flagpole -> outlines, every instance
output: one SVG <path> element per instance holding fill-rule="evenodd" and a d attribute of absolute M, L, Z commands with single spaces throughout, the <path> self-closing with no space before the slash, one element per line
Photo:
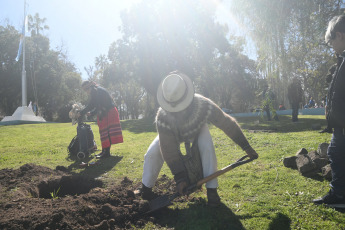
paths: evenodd
<path fill-rule="evenodd" d="M 36 116 L 33 111 L 32 108 L 27 107 L 27 83 L 25 65 L 25 42 L 26 20 L 26 0 L 24 0 L 24 27 L 22 33 L 23 38 L 20 43 L 17 56 L 15 61 L 18 61 L 20 56 L 21 56 L 21 50 L 23 53 L 23 57 L 22 78 L 22 106 L 18 107 L 12 116 L 7 116 L 3 118 L 0 122 L 3 124 L 7 125 L 7 124 L 11 125 L 29 123 L 27 122 L 34 123 L 39 123 L 46 122 L 44 118 L 40 116 Z"/>
<path fill-rule="evenodd" d="M 27 89 L 26 78 L 25 61 L 25 30 L 24 28 L 23 45 L 23 59 L 22 76 L 22 106 L 27 106 Z M 24 25 L 25 27 L 26 13 L 26 0 L 24 0 Z"/>

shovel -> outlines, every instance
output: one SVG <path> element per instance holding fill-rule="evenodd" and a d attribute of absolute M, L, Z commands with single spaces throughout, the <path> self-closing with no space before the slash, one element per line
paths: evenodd
<path fill-rule="evenodd" d="M 192 193 L 195 189 L 196 188 L 200 187 L 205 183 L 229 171 L 239 166 L 247 163 L 250 162 L 256 158 L 252 158 L 245 160 L 244 159 L 250 156 L 247 155 L 242 157 L 234 163 L 229 165 L 202 179 L 198 181 L 198 182 L 187 187 L 186 192 L 188 194 Z M 150 210 L 145 213 L 150 213 L 166 206 L 170 205 L 172 200 L 173 200 L 179 196 L 181 195 L 177 192 L 172 195 L 163 195 L 150 201 L 149 206 Z"/>

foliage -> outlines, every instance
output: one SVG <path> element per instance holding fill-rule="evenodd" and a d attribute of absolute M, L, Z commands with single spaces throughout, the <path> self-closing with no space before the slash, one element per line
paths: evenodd
<path fill-rule="evenodd" d="M 252 73 L 255 69 L 253 62 L 241 54 L 243 45 L 238 38 L 231 37 L 232 45 L 226 37 L 227 27 L 214 21 L 215 9 L 213 4 L 194 0 L 187 3 L 183 1 L 163 1 L 152 0 L 144 1 L 133 7 L 128 11 L 122 13 L 122 25 L 121 30 L 123 37 L 112 44 L 109 49 L 108 56 L 109 64 L 105 66 L 103 75 L 99 74 L 104 85 L 113 85 L 119 106 L 132 117 L 138 117 L 131 110 L 141 103 L 140 107 L 144 109 L 143 114 L 154 114 L 157 107 L 157 103 L 152 107 L 152 101 L 148 101 L 150 95 L 155 97 L 158 85 L 165 76 L 170 72 L 177 69 L 187 74 L 194 80 L 198 92 L 210 97 L 222 106 L 229 108 L 234 107 L 234 111 L 245 111 L 248 107 L 248 101 L 253 100 L 253 85 L 251 81 L 254 77 Z M 127 88 L 126 96 L 121 92 L 121 88 Z M 133 104 L 133 99 L 139 100 L 137 104 Z M 128 91 L 138 92 L 134 95 Z"/>
<path fill-rule="evenodd" d="M 263 118 L 263 112 L 266 112 L 268 121 L 272 120 L 271 119 L 271 114 L 272 112 L 272 117 L 276 119 L 278 118 L 277 116 L 276 109 L 275 109 L 277 106 L 275 93 L 268 87 L 264 89 L 264 90 L 262 93 L 263 101 L 262 99 L 261 111 L 261 115 Z"/>
<path fill-rule="evenodd" d="M 36 13 L 34 16 L 30 15 L 28 15 L 28 30 L 31 31 L 31 35 L 33 36 L 41 34 L 40 33 L 40 31 L 47 30 L 50 28 L 48 27 L 50 26 L 46 25 L 45 26 L 46 18 L 40 18 L 39 13 Z"/>
<path fill-rule="evenodd" d="M 231 109 L 235 112 L 246 112 L 266 103 L 263 98 L 256 96 L 263 91 L 263 83 L 267 83 L 276 95 L 276 100 L 270 105 L 274 111 L 277 102 L 287 104 L 288 85 L 294 77 L 300 79 L 305 99 L 311 96 L 318 102 L 325 96 L 328 85 L 326 81 L 327 70 L 336 61 L 330 50 L 322 40 L 329 20 L 335 15 L 342 13 L 345 4 L 340 0 L 314 0 L 260 0 L 256 1 L 246 0 L 233 0 L 229 13 L 237 15 L 246 27 L 246 35 L 254 41 L 258 56 L 255 62 L 242 53 L 248 39 L 230 35 L 227 25 L 222 25 L 216 21 L 216 8 L 219 4 L 226 7 L 221 1 L 217 6 L 214 1 L 184 0 L 148 0 L 140 2 L 121 14 L 122 26 L 118 29 L 123 36 L 110 45 L 107 55 L 101 54 L 95 58 L 94 64 L 84 68 L 89 78 L 106 87 L 114 97 L 122 119 L 136 118 L 140 115 L 154 116 L 158 106 L 156 99 L 156 89 L 161 81 L 169 72 L 178 69 L 190 76 L 194 82 L 197 92 L 209 97 L 222 107 Z M 26 37 L 26 68 L 28 88 L 28 99 L 39 103 L 40 114 L 50 121 L 67 121 L 65 111 L 70 103 L 78 101 L 85 103 L 86 97 L 80 90 L 81 76 L 70 61 L 63 45 L 51 50 L 49 38 L 43 34 L 49 28 L 47 18 L 41 18 L 37 12 L 34 16 L 29 15 L 29 29 L 32 37 Z M 20 103 L 22 60 L 14 61 L 17 52 L 20 35 L 16 29 L 8 24 L 0 26 L 0 80 L 2 84 L 0 88 L 0 115 L 11 115 Z"/>
<path fill-rule="evenodd" d="M 0 80 L 1 84 L 0 91 L 0 105 L 1 110 L 5 115 L 11 112 L 13 113 L 16 107 L 14 106 L 18 105 L 21 100 L 21 95 L 17 93 L 21 88 L 21 65 L 15 61 L 16 56 L 19 42 L 19 36 L 18 32 L 14 27 L 10 25 L 0 26 L 0 64 L 1 62 L 0 71 Z"/>
<path fill-rule="evenodd" d="M 206 194 L 205 190 L 191 194 L 188 202 L 182 198 L 163 212 L 168 215 L 160 215 L 158 220 L 149 223 L 140 229 L 158 229 L 156 223 L 168 229 L 298 229 L 342 229 L 345 225 L 345 217 L 343 212 L 321 206 L 312 205 L 311 200 L 325 194 L 329 188 L 329 182 L 324 180 L 317 180 L 300 175 L 298 171 L 284 167 L 282 161 L 284 157 L 293 156 L 301 148 L 305 148 L 309 151 L 316 150 L 320 143 L 329 142 L 331 134 L 320 134 L 316 131 L 311 129 L 312 124 L 320 124 L 325 127 L 326 122 L 323 116 L 311 116 L 299 115 L 299 123 L 291 123 L 291 116 L 281 116 L 279 121 L 264 121 L 256 122 L 258 118 L 241 118 L 237 119 L 250 143 L 258 152 L 260 157 L 253 162 L 239 167 L 219 177 L 219 192 L 223 205 L 218 208 L 210 208 L 206 206 Z M 126 175 L 135 184 L 140 184 L 142 175 L 144 154 L 151 142 L 156 136 L 155 128 L 152 120 L 130 120 L 121 122 L 124 136 L 124 143 L 112 146 L 111 151 L 113 156 L 95 166 L 84 169 L 80 169 L 76 163 L 68 159 L 67 146 L 76 133 L 76 128 L 69 123 L 61 124 L 52 123 L 46 124 L 7 126 L 0 126 L 0 169 L 9 168 L 17 168 L 27 163 L 33 163 L 54 169 L 59 165 L 64 166 L 76 173 L 101 178 L 106 182 L 119 184 Z M 218 161 L 218 168 L 220 169 L 234 162 L 244 154 L 242 150 L 226 137 L 221 130 L 211 126 L 210 130 L 214 143 Z M 91 123 L 97 145 L 101 144 L 96 124 Z M 164 163 L 160 176 L 165 174 L 172 179 L 171 172 Z M 121 160 L 114 166 L 115 159 L 114 155 L 121 156 Z M 276 130 L 273 132 L 260 132 L 260 130 Z"/>
<path fill-rule="evenodd" d="M 324 89 L 327 85 L 325 78 L 328 69 L 334 62 L 331 56 L 330 50 L 323 40 L 328 21 L 336 14 L 341 14 L 344 5 L 343 1 L 337 0 L 326 1 L 320 0 L 313 1 L 305 0 L 279 0 L 275 1 L 267 0 L 251 1 L 233 0 L 232 12 L 238 15 L 244 20 L 252 36 L 257 48 L 258 58 L 258 67 L 264 77 L 268 79 L 270 86 L 276 91 L 281 93 L 278 96 L 278 100 L 284 103 L 287 93 L 286 85 L 290 82 L 293 77 L 298 77 L 302 82 L 306 96 L 312 96 L 319 101 L 323 97 L 325 93 Z"/>
<path fill-rule="evenodd" d="M 42 35 L 42 30 L 50 28 L 44 24 L 46 19 L 41 19 L 37 13 L 34 17 L 29 15 L 29 30 L 31 30 L 31 37 L 26 37 L 25 54 L 27 86 L 27 95 L 28 101 L 37 102 L 40 114 L 48 121 L 59 120 L 65 120 L 56 116 L 58 110 L 66 105 L 70 102 L 78 98 L 78 93 L 76 89 L 80 88 L 81 78 L 80 74 L 76 72 L 74 65 L 69 60 L 63 50 L 51 50 L 48 38 Z M 1 55 L 0 60 L 1 65 L 0 72 L 0 81 L 3 82 L 0 89 L 0 107 L 5 115 L 11 115 L 17 107 L 21 105 L 21 76 L 23 56 L 15 63 L 15 57 L 17 53 L 20 35 L 11 25 L 0 26 L 0 51 Z"/>

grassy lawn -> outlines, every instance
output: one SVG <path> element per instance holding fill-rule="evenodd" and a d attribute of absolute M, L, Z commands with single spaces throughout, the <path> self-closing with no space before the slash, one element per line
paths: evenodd
<path fill-rule="evenodd" d="M 345 213 L 321 206 L 312 205 L 311 200 L 325 194 L 329 188 L 329 182 L 316 180 L 302 176 L 297 171 L 284 167 L 282 161 L 285 157 L 294 155 L 300 148 L 305 148 L 309 151 L 316 150 L 319 144 L 325 142 L 329 143 L 332 134 L 320 134 L 311 128 L 313 124 L 319 124 L 325 127 L 324 116 L 299 116 L 299 123 L 291 123 L 291 116 L 280 116 L 280 121 L 267 122 L 259 118 L 237 118 L 249 141 L 259 154 L 259 159 L 248 164 L 239 167 L 219 177 L 219 192 L 224 206 L 217 208 L 207 208 L 205 190 L 190 195 L 200 199 L 188 202 L 178 202 L 170 207 L 171 211 L 169 216 L 161 219 L 160 225 L 175 229 L 326 229 L 345 229 Z M 70 141 L 76 134 L 76 127 L 68 123 L 56 123 L 9 126 L 0 126 L 0 169 L 9 168 L 18 168 L 27 162 L 54 168 L 59 165 L 71 168 L 75 172 L 101 178 L 106 182 L 119 182 L 125 175 L 136 183 L 141 181 L 144 154 L 156 134 L 155 128 L 152 120 L 122 121 L 124 143 L 113 146 L 111 150 L 113 157 L 102 164 L 89 169 L 79 169 L 75 163 L 67 159 L 67 147 Z M 210 126 L 218 160 L 218 167 L 222 168 L 234 162 L 245 153 L 217 128 Z M 100 146 L 97 124 L 91 123 L 96 142 Z M 165 164 L 160 175 L 164 174 L 172 178 L 170 171 Z M 154 223 L 148 223 L 144 229 L 155 229 Z M 267 132 L 261 130 L 272 130 Z"/>

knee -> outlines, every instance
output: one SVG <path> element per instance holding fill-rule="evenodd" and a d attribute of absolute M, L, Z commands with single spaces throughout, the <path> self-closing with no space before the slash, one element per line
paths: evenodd
<path fill-rule="evenodd" d="M 160 151 L 160 149 L 158 148 L 150 148 L 146 153 L 144 156 L 144 159 L 145 161 L 150 160 L 158 159 L 162 158 Z"/>

